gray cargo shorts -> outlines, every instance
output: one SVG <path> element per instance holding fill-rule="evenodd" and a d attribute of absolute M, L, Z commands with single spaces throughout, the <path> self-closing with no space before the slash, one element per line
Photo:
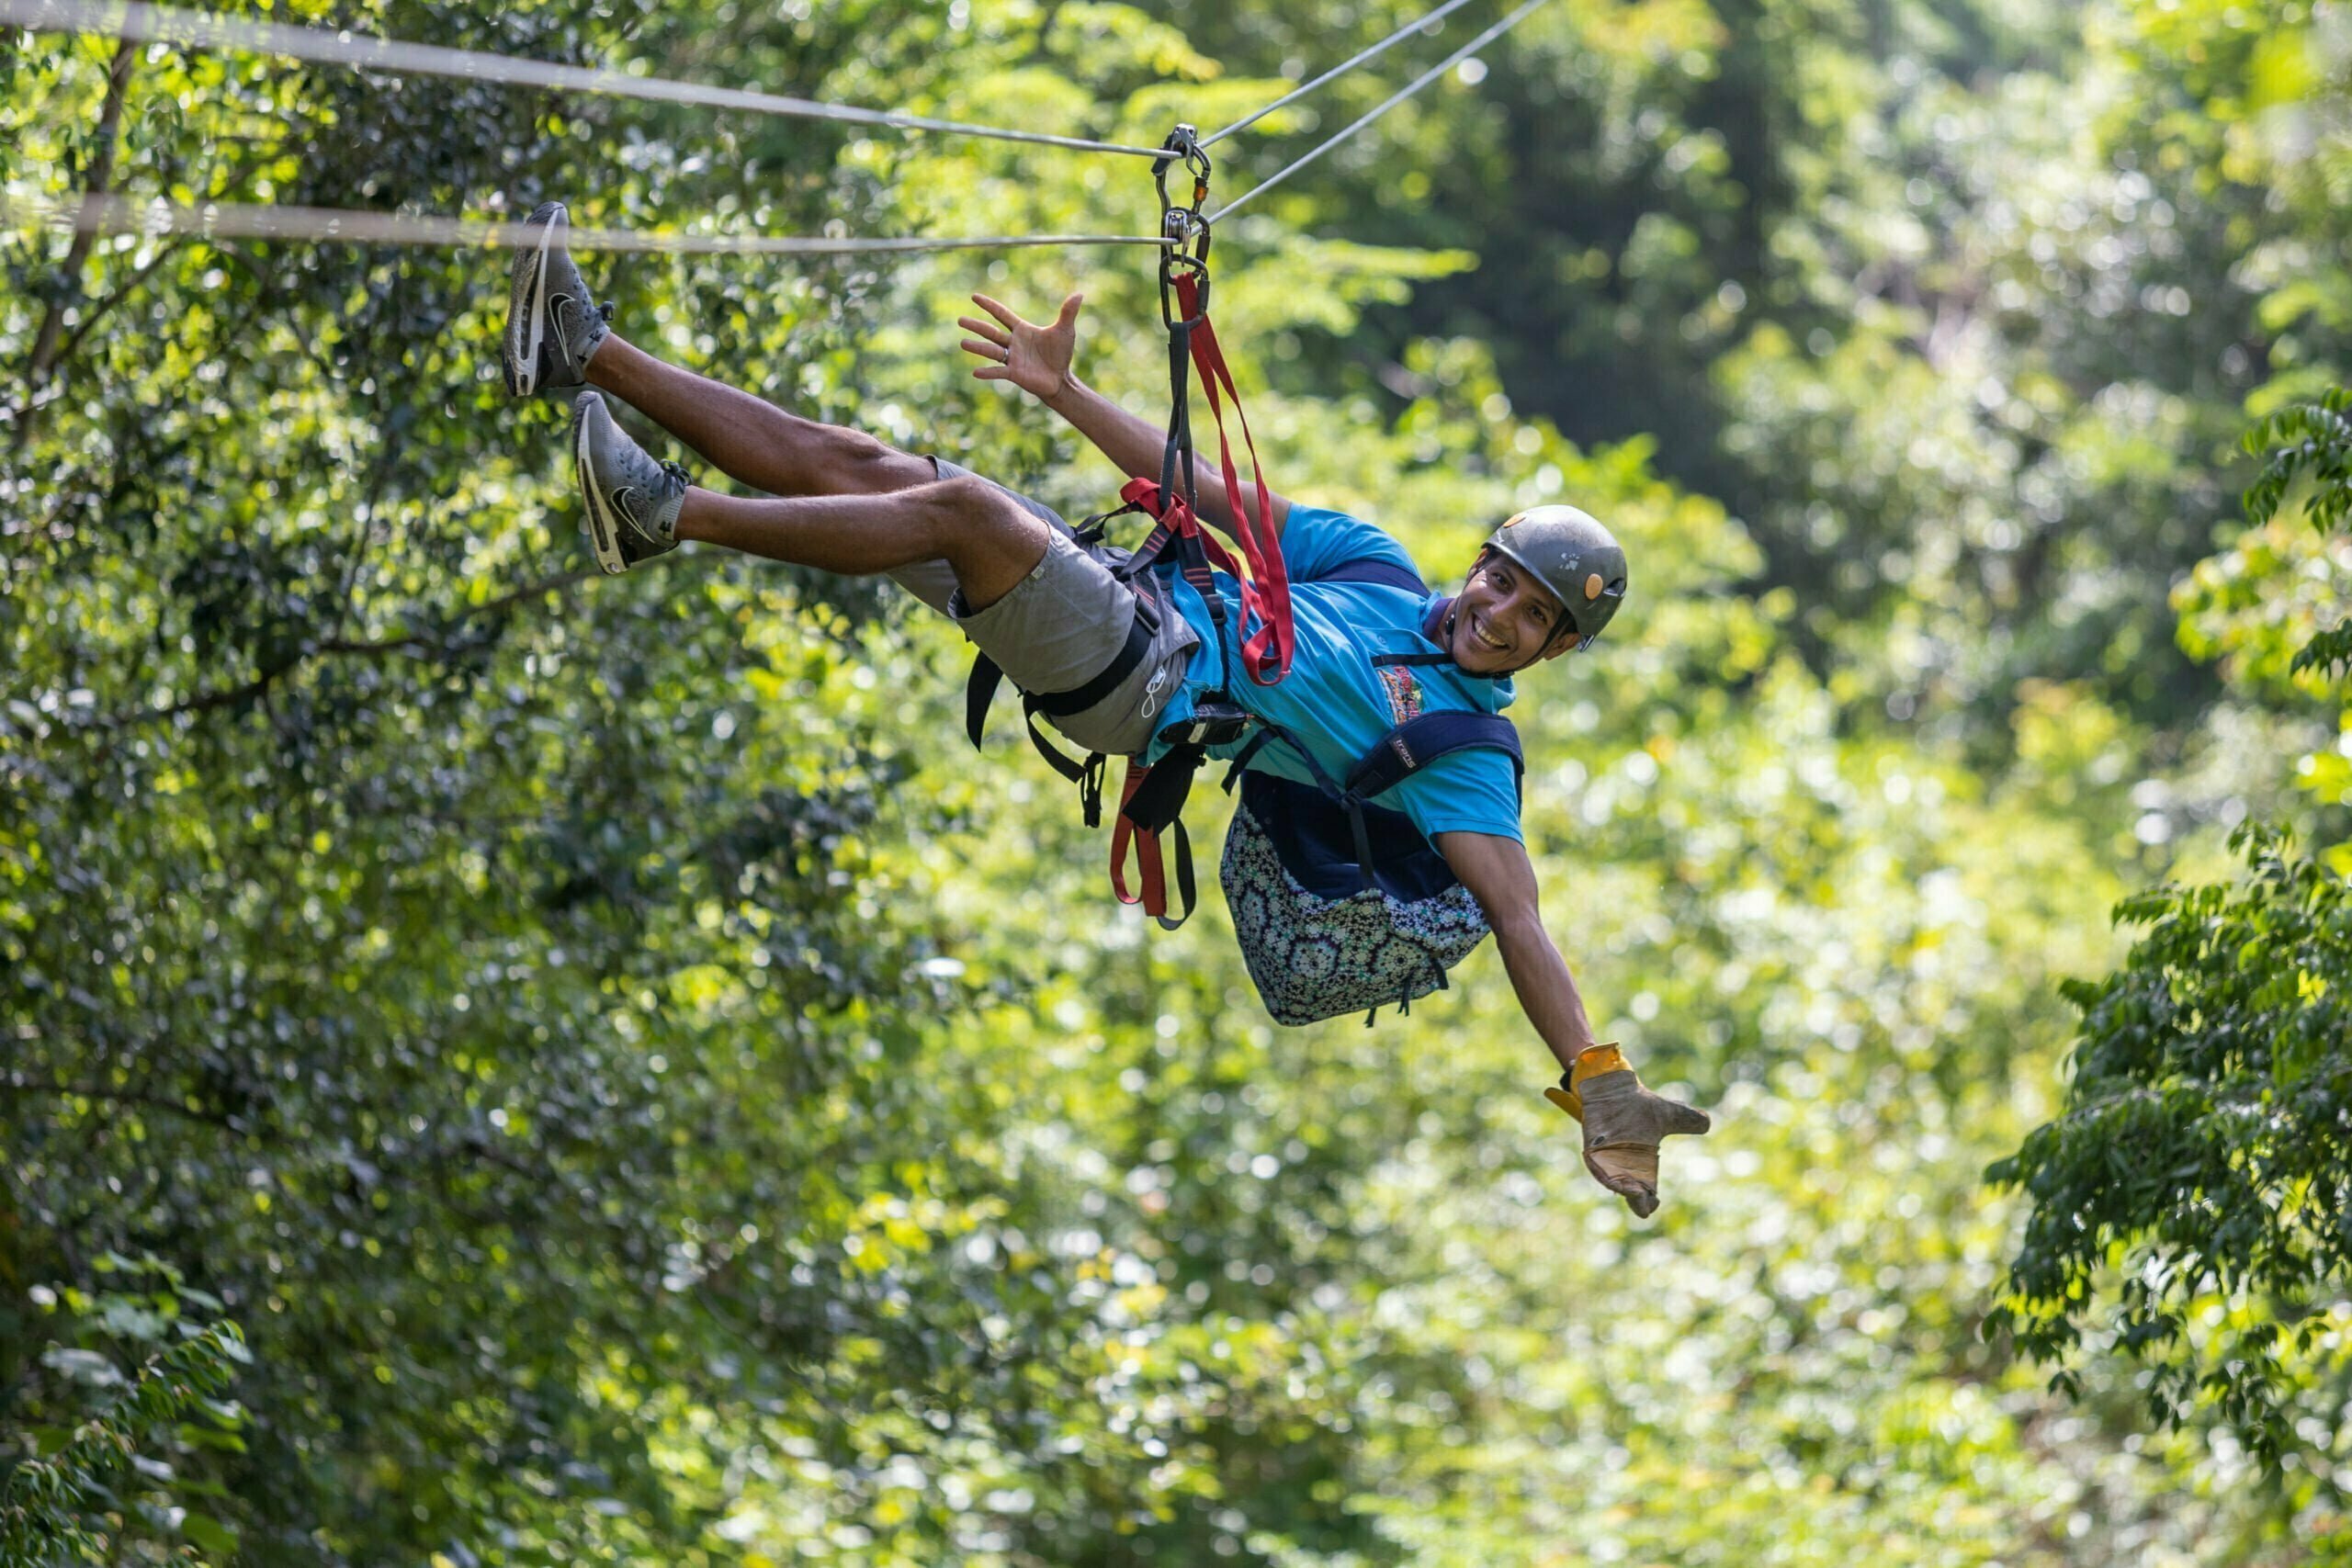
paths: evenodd
<path fill-rule="evenodd" d="M 1152 573 L 1132 586 L 1113 575 L 1132 553 L 1116 546 L 1077 544 L 1072 530 L 1056 512 L 1035 499 L 997 485 L 1020 505 L 1049 525 L 1053 532 L 1047 553 L 1033 571 L 1002 598 L 978 612 L 967 612 L 951 568 L 943 558 L 919 562 L 888 573 L 901 587 L 933 609 L 948 616 L 1023 692 L 1042 695 L 1079 689 L 1095 678 L 1124 649 L 1137 616 L 1145 616 L 1152 637 L 1146 655 L 1113 692 L 1083 712 L 1046 721 L 1087 750 L 1122 755 L 1145 750 L 1159 727 L 1159 716 L 1179 689 L 1199 637 L 1169 600 L 1166 584 Z M 932 458 L 941 479 L 966 477 L 971 472 L 945 459 Z"/>

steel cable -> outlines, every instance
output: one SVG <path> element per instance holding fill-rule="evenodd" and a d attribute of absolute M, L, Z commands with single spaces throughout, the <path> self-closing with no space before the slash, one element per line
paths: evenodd
<path fill-rule="evenodd" d="M 1198 144 L 1204 149 L 1256 123 L 1261 119 L 1380 55 L 1410 34 L 1431 28 L 1470 0 L 1447 0 L 1446 4 L 1400 28 L 1378 42 L 1252 113 L 1201 140 Z"/>
<path fill-rule="evenodd" d="M 1549 0 L 1524 0 L 1523 4 L 1369 112 L 1251 189 L 1206 218 L 1209 222 L 1216 223 L 1315 161 L 1419 91 L 1484 45 L 1498 37 Z"/>
<path fill-rule="evenodd" d="M 107 235 L 190 235 L 211 238 L 477 248 L 515 248 L 537 244 L 541 231 L 520 221 L 395 212 L 222 203 L 187 205 L 115 196 L 60 199 L 0 193 L 0 225 L 21 227 L 28 223 Z M 572 227 L 566 241 L 574 250 L 683 254 L 851 254 L 869 252 L 910 253 L 986 248 L 1132 244 L 1164 246 L 1173 243 L 1157 235 L 1031 235 L 953 238 L 888 238 L 684 234 Z"/>
<path fill-rule="evenodd" d="M 206 50 L 233 50 L 288 56 L 316 63 L 616 96 L 758 113 L 996 139 L 1010 141 L 1158 158 L 1160 149 L 989 127 L 775 95 L 748 89 L 726 88 L 322 28 L 252 20 L 155 6 L 143 0 L 0 0 L 0 23 L 35 30 L 90 34 Z"/>

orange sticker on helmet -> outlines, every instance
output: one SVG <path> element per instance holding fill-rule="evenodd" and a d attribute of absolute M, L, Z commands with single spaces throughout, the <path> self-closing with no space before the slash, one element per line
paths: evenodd
<path fill-rule="evenodd" d="M 1602 577 L 1597 572 L 1588 577 L 1585 586 L 1585 592 L 1588 600 L 1597 599 L 1601 593 L 1604 584 Z"/>

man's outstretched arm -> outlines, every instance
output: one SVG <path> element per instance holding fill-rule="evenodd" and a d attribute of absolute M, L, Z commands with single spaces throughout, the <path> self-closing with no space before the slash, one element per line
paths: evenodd
<path fill-rule="evenodd" d="M 1614 1047 L 1600 1045 L 1568 968 L 1541 921 L 1536 877 L 1523 845 L 1513 838 L 1473 832 L 1442 832 L 1432 842 L 1484 910 L 1523 1010 L 1564 1069 L 1562 1087 L 1545 1094 L 1582 1124 L 1585 1167 L 1599 1183 L 1622 1196 L 1637 1215 L 1646 1216 L 1657 1207 L 1657 1145 L 1665 1135 L 1704 1133 L 1710 1125 L 1705 1113 L 1647 1091 Z"/>
<path fill-rule="evenodd" d="M 1031 323 L 986 295 L 974 295 L 974 301 L 994 320 L 959 317 L 959 325 L 970 333 L 961 346 L 985 363 L 973 372 L 976 379 L 1012 381 L 1071 424 L 1128 478 L 1159 479 L 1165 453 L 1165 430 L 1125 410 L 1079 380 L 1072 370 L 1077 318 L 1083 297 L 1069 295 L 1052 324 Z M 1235 535 L 1234 515 L 1222 480 L 1213 463 L 1195 457 L 1194 474 L 1201 518 L 1229 536 Z M 1270 493 L 1269 517 L 1278 536 L 1290 510 L 1287 499 Z"/>
<path fill-rule="evenodd" d="M 1566 1072 L 1583 1052 L 1600 1043 L 1567 965 L 1541 921 L 1537 879 L 1524 847 L 1519 840 L 1499 835 L 1460 831 L 1436 833 L 1432 843 L 1484 910 L 1522 1010 Z"/>

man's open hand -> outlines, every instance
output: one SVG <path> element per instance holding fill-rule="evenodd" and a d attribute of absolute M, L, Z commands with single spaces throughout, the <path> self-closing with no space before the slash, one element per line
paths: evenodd
<path fill-rule="evenodd" d="M 982 380 L 1008 380 L 1041 400 L 1050 400 L 1069 384 L 1082 295 L 1069 295 L 1052 324 L 1041 326 L 1028 321 L 989 296 L 975 294 L 972 300 L 995 320 L 989 321 L 961 316 L 957 324 L 974 335 L 963 339 L 962 348 L 986 362 L 972 373 Z"/>

